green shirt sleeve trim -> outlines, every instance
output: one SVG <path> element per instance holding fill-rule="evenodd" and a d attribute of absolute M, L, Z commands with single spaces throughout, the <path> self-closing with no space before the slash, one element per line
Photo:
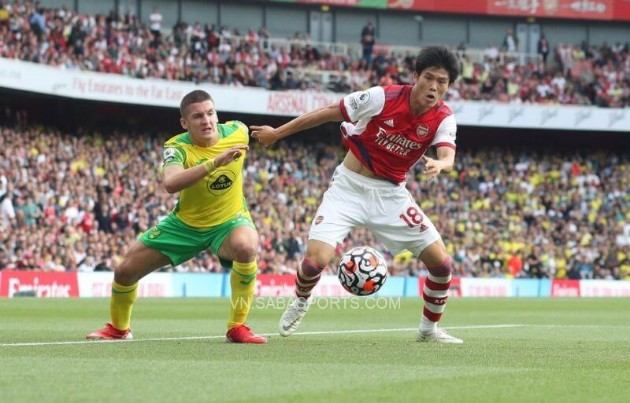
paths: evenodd
<path fill-rule="evenodd" d="M 235 133 L 240 129 L 244 131 L 247 136 L 248 134 L 248 130 L 247 126 L 243 123 L 239 121 L 229 121 L 225 123 L 218 125 L 219 136 L 220 140 L 228 137 Z"/>

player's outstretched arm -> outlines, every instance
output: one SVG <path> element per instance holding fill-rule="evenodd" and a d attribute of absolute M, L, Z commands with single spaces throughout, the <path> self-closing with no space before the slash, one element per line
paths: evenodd
<path fill-rule="evenodd" d="M 283 138 L 298 132 L 315 127 L 328 122 L 340 122 L 344 120 L 339 103 L 335 103 L 325 107 L 308 112 L 277 128 L 269 126 L 250 126 L 251 136 L 259 141 L 263 145 L 268 146 Z"/>
<path fill-rule="evenodd" d="M 185 168 L 181 165 L 171 165 L 164 168 L 164 188 L 168 193 L 173 194 L 193 185 L 208 175 L 215 171 L 218 167 L 226 165 L 236 160 L 242 156 L 244 151 L 250 148 L 246 145 L 238 145 L 231 148 L 218 156 L 213 160 L 209 160 L 197 166 Z"/>
<path fill-rule="evenodd" d="M 424 165 L 423 173 L 427 176 L 427 179 L 432 179 L 438 176 L 443 171 L 447 173 L 452 171 L 454 166 L 455 150 L 450 147 L 437 147 L 437 160 L 426 156 L 422 156 L 422 161 Z"/>

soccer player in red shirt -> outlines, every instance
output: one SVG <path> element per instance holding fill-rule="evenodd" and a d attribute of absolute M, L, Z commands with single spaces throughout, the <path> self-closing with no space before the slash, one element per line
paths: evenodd
<path fill-rule="evenodd" d="M 279 332 L 283 337 L 293 334 L 310 307 L 309 298 L 325 267 L 334 256 L 336 247 L 354 227 L 362 226 L 367 228 L 394 253 L 409 250 L 425 264 L 429 273 L 423 289 L 424 309 L 417 336 L 418 342 L 462 343 L 462 340 L 449 335 L 437 326 L 445 307 L 451 279 L 452 263 L 439 233 L 405 187 L 407 172 L 418 162 L 423 162 L 426 178 L 432 179 L 442 172 L 449 172 L 453 169 L 455 153 L 456 123 L 452 111 L 441 99 L 459 74 L 460 65 L 454 53 L 442 46 L 427 46 L 422 49 L 415 62 L 414 85 L 394 85 L 372 88 L 345 96 L 340 102 L 304 114 L 277 128 L 266 126 L 251 126 L 252 137 L 266 146 L 297 132 L 315 127 L 327 122 L 341 122 L 342 141 L 348 150 L 343 162 L 336 169 L 329 188 L 325 193 L 311 226 L 306 253 L 296 276 L 296 298 L 284 313 L 279 324 Z M 437 160 L 423 155 L 431 145 L 436 147 Z"/>

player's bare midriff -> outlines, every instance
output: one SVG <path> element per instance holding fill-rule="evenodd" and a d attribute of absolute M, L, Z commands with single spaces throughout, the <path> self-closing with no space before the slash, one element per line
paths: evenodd
<path fill-rule="evenodd" d="M 346 155 L 343 162 L 344 166 L 350 170 L 356 173 L 366 177 L 375 179 L 379 179 L 383 180 L 383 178 L 376 175 L 368 168 L 364 166 L 354 154 L 350 150 Z"/>

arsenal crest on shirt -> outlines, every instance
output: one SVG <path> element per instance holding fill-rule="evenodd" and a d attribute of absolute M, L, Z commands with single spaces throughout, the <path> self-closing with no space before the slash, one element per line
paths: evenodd
<path fill-rule="evenodd" d="M 422 137 L 426 136 L 429 132 L 429 128 L 428 125 L 422 124 L 418 126 L 417 125 L 416 132 L 417 136 Z"/>

